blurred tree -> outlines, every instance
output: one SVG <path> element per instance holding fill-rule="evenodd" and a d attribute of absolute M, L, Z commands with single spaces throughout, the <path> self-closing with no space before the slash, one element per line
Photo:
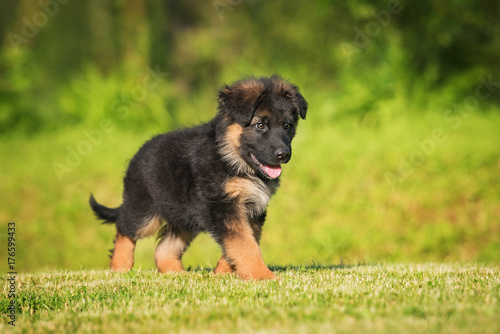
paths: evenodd
<path fill-rule="evenodd" d="M 89 66 L 97 68 L 104 78 L 100 83 L 84 82 L 97 87 L 109 79 L 140 83 L 147 65 L 169 73 L 170 91 L 164 90 L 162 94 L 171 111 L 175 113 L 179 101 L 188 99 L 208 87 L 216 86 L 244 75 L 267 75 L 277 72 L 312 87 L 324 96 L 334 92 L 343 113 L 361 115 L 378 110 L 382 101 L 393 99 L 407 99 L 414 107 L 431 99 L 428 92 L 443 89 L 449 91 L 445 99 L 435 93 L 432 98 L 449 105 L 455 99 L 470 95 L 474 90 L 479 74 L 500 73 L 500 65 L 497 60 L 500 50 L 500 3 L 494 0 L 394 1 L 355 0 L 347 2 L 328 0 L 305 1 L 221 0 L 208 1 L 190 0 L 91 0 L 87 1 L 29 0 L 16 1 L 1 0 L 0 31 L 3 41 L 0 48 L 0 128 L 12 128 L 32 116 L 31 129 L 54 123 L 53 117 L 66 114 L 55 101 L 72 89 L 65 88 L 81 85 L 82 71 Z M 94 99 L 94 95 L 83 96 L 85 90 L 75 88 L 73 93 L 83 100 Z M 74 121 L 85 119 L 87 112 L 83 105 Z M 486 102 L 500 102 L 500 95 L 496 94 Z"/>
<path fill-rule="evenodd" d="M 410 73 L 418 75 L 426 71 L 429 67 L 437 66 L 439 74 L 433 84 L 444 84 L 455 74 L 469 69 L 473 67 L 481 67 L 492 72 L 498 73 L 500 69 L 498 58 L 500 51 L 500 2 L 493 0 L 442 1 L 413 1 L 407 4 L 408 8 L 402 11 L 400 15 L 395 16 L 394 21 L 402 36 L 402 45 L 406 51 L 407 63 L 411 69 Z"/>
<path fill-rule="evenodd" d="M 88 23 L 91 35 L 90 36 L 91 41 L 90 46 L 91 52 L 90 57 L 104 73 L 108 72 L 113 69 L 117 62 L 122 59 L 121 44 L 118 36 L 118 32 L 120 28 L 117 23 L 117 20 L 119 12 L 116 3 L 110 1 L 90 0 L 88 3 L 89 12 Z"/>
<path fill-rule="evenodd" d="M 17 13 L 20 3 L 21 2 L 15 1 L 9 1 L 2 5 L 2 9 L 0 12 L 0 36 L 7 36 L 9 32 L 10 27 L 11 27 L 13 22 L 17 17 L 16 13 Z M 3 43 L 0 43 L 0 53 L 5 45 Z"/>
<path fill-rule="evenodd" d="M 148 1 L 149 45 L 149 63 L 153 68 L 158 65 L 162 68 L 170 68 L 171 63 L 172 45 L 172 35 L 169 28 L 171 22 L 170 21 L 168 8 L 169 2 L 162 0 L 153 0 Z"/>

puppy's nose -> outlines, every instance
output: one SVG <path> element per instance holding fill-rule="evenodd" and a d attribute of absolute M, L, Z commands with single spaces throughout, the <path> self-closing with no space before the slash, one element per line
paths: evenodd
<path fill-rule="evenodd" d="M 288 162 L 288 161 L 290 158 L 291 154 L 290 149 L 286 147 L 281 147 L 283 148 L 278 148 L 275 152 L 275 157 L 281 161 L 282 162 Z"/>

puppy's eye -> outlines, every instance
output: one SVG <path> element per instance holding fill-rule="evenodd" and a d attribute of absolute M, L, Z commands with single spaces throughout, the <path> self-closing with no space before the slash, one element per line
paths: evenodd
<path fill-rule="evenodd" d="M 256 126 L 257 129 L 262 130 L 265 128 L 265 124 L 263 123 L 257 123 Z"/>
<path fill-rule="evenodd" d="M 291 124 L 289 123 L 285 123 L 283 127 L 284 127 L 285 130 L 287 130 L 291 128 Z"/>

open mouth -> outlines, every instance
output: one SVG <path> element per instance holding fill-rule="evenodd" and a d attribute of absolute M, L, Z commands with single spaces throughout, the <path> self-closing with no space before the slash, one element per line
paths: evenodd
<path fill-rule="evenodd" d="M 282 169 L 280 165 L 274 166 L 266 165 L 262 163 L 251 153 L 250 154 L 250 155 L 253 160 L 259 167 L 262 172 L 267 176 L 272 179 L 274 179 L 280 176 L 281 174 Z"/>

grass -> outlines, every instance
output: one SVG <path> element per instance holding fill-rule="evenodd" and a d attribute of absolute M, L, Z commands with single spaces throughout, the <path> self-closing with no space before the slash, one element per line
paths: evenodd
<path fill-rule="evenodd" d="M 500 272 L 497 266 L 425 264 L 421 265 L 375 265 L 312 267 L 277 267 L 273 268 L 283 280 L 277 281 L 245 282 L 233 276 L 215 276 L 206 269 L 191 270 L 185 273 L 163 275 L 151 270 L 134 271 L 127 274 L 117 274 L 104 270 L 70 271 L 51 271 L 21 275 L 17 278 L 18 308 L 15 331 L 25 333 L 78 332 L 85 333 L 125 332 L 174 333 L 202 332 L 209 333 L 320 333 L 498 333 L 500 329 Z M 14 332 L 3 314 L 0 331 Z M 7 306 L 6 293 L 2 293 L 0 298 L 2 314 Z"/>
<path fill-rule="evenodd" d="M 478 112 L 468 115 L 459 125 L 447 123 L 439 113 L 393 115 L 387 118 L 376 116 L 361 122 L 349 118 L 336 120 L 329 111 L 336 107 L 325 100 L 300 127 L 294 143 L 294 158 L 284 169 L 281 188 L 271 201 L 261 244 L 265 263 L 294 265 L 273 268 L 283 280 L 274 282 L 244 282 L 233 276 L 215 277 L 210 272 L 220 256 L 220 250 L 210 238 L 201 235 L 188 250 L 183 262 L 189 270 L 185 274 L 161 275 L 153 270 L 154 239 L 141 240 L 137 248 L 135 270 L 125 275 L 109 273 L 107 250 L 112 248 L 113 227 L 99 225 L 88 207 L 88 196 L 92 191 L 98 200 L 111 207 L 120 203 L 121 181 L 127 162 L 145 140 L 162 130 L 157 128 L 128 131 L 118 125 L 97 143 L 60 179 L 53 170 L 53 162 L 65 162 L 69 149 L 76 149 L 99 124 L 76 126 L 50 133 L 42 132 L 28 137 L 13 133 L 1 137 L 0 193 L 4 194 L 0 211 L 0 221 L 16 223 L 16 256 L 18 311 L 15 330 L 6 324 L 7 285 L 3 286 L 0 302 L 2 316 L 0 330 L 30 333 L 67 332 L 188 332 L 378 333 L 496 333 L 500 331 L 499 317 L 500 201 L 499 112 Z M 422 156 L 422 161 L 408 165 L 409 158 L 432 137 L 437 128 L 446 138 Z M 6 232 L 0 235 L 0 249 L 6 249 Z M 1 257 L 0 268 L 7 268 L 6 257 Z M 396 183 L 387 174 L 400 176 Z"/>
<path fill-rule="evenodd" d="M 500 158 L 498 149 L 500 113 L 473 113 L 456 130 L 438 114 L 405 115 L 359 123 L 351 119 L 326 121 L 327 111 L 335 106 L 327 103 L 310 112 L 307 120 L 299 125 L 292 161 L 283 168 L 282 185 L 271 201 L 261 243 L 266 263 L 304 265 L 340 263 L 341 257 L 346 264 L 382 262 L 408 263 L 417 262 L 474 262 L 500 264 L 500 181 L 498 177 Z M 53 162 L 65 163 L 69 148 L 76 149 L 86 138 L 85 134 L 99 127 L 98 123 L 88 127 L 73 127 L 52 133 L 44 132 L 29 137 L 14 135 L 2 137 L 0 174 L 5 176 L 0 180 L 0 193 L 4 194 L 0 211 L 0 222 L 16 221 L 17 268 L 20 273 L 62 268 L 70 270 L 108 268 L 107 252 L 112 246 L 114 231 L 113 226 L 102 226 L 94 218 L 87 202 L 90 192 L 104 205 L 115 206 L 121 202 L 122 177 L 128 161 L 145 140 L 162 130 L 158 128 L 146 128 L 141 131 L 126 131 L 117 126 L 103 137 L 77 165 L 59 179 L 53 169 Z M 387 173 L 399 173 L 400 165 L 428 139 L 436 128 L 441 128 L 446 138 L 397 184 L 387 181 Z M 220 258 L 220 249 L 209 237 L 201 236 L 195 240 L 185 256 L 185 266 L 210 268 Z M 154 238 L 138 242 L 135 268 L 153 269 Z M 0 237 L 0 249 L 5 248 L 6 239 L 4 233 Z M 0 258 L 0 267 L 6 267 L 6 258 Z"/>

